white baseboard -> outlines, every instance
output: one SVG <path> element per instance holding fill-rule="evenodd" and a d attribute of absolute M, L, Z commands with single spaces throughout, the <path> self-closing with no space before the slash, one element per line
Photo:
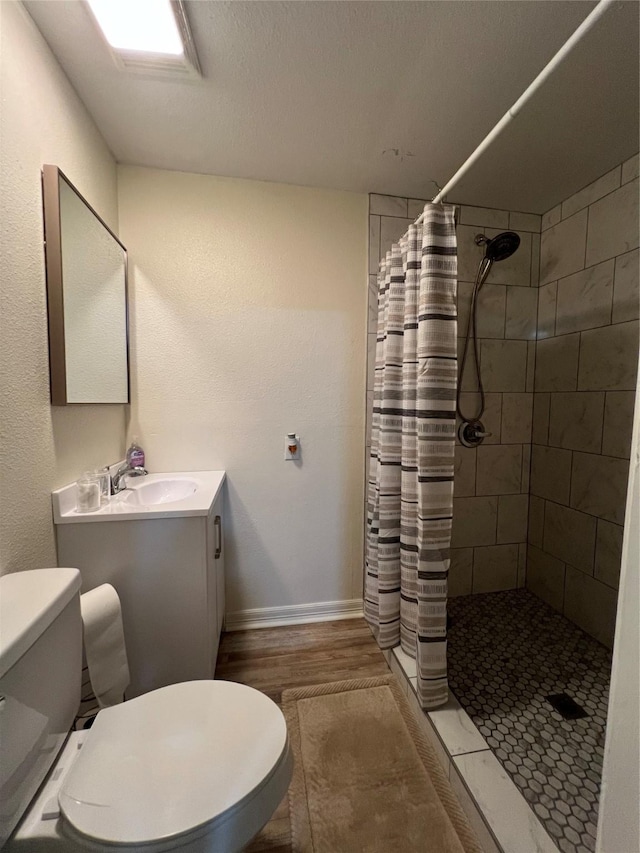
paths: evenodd
<path fill-rule="evenodd" d="M 363 617 L 363 601 L 359 599 L 350 600 L 322 602 L 300 605 L 250 609 L 225 614 L 225 631 L 294 625 Z"/>

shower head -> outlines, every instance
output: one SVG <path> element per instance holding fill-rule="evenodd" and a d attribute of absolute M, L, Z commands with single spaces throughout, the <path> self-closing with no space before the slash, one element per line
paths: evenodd
<path fill-rule="evenodd" d="M 518 234 L 514 232 L 508 231 L 501 233 L 490 239 L 484 239 L 485 247 L 485 258 L 491 261 L 501 261 L 511 256 L 518 248 L 520 244 L 520 238 Z"/>

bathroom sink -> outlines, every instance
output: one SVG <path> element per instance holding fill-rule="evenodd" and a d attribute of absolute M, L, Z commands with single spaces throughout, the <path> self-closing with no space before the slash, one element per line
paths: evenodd
<path fill-rule="evenodd" d="M 128 482 L 127 490 L 122 495 L 122 500 L 137 506 L 149 506 L 180 501 L 191 496 L 195 493 L 198 486 L 197 481 L 190 479 L 155 479 L 149 482 L 142 482 L 138 485 L 130 478 Z"/>
<path fill-rule="evenodd" d="M 126 488 L 111 497 L 99 510 L 92 512 L 77 511 L 77 488 L 74 482 L 52 492 L 53 513 L 55 524 L 116 522 L 207 515 L 222 486 L 225 476 L 222 471 L 187 471 L 183 472 L 150 473 L 139 477 L 125 475 Z"/>

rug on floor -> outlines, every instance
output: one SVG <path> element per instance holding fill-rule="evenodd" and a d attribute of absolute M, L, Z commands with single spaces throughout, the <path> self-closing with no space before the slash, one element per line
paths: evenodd
<path fill-rule="evenodd" d="M 282 703 L 294 756 L 294 776 L 288 792 L 294 853 L 387 853 L 394 851 L 411 853 L 482 853 L 480 848 L 430 744 L 422 733 L 403 693 L 394 676 L 384 676 L 287 690 L 283 692 Z"/>

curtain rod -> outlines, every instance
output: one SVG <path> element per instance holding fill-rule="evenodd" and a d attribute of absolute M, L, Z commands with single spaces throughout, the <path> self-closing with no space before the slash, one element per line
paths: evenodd
<path fill-rule="evenodd" d="M 443 199 L 448 191 L 452 189 L 475 163 L 503 130 L 518 114 L 526 103 L 563 61 L 580 40 L 587 34 L 616 0 L 600 0 L 596 6 L 572 35 L 562 46 L 494 127 L 452 177 L 431 201 L 436 204 Z M 421 214 L 416 221 L 416 225 L 423 220 L 424 214 Z"/>

